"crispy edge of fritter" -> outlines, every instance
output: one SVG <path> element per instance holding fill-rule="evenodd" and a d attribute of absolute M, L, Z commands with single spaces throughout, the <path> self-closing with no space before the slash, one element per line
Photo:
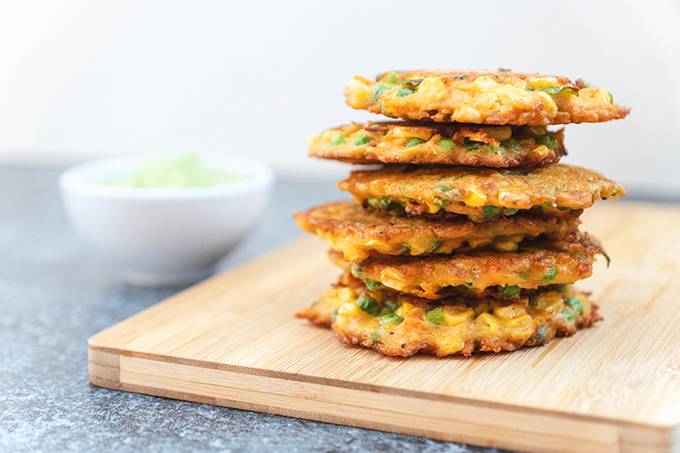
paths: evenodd
<path fill-rule="evenodd" d="M 385 205 L 385 210 L 398 211 L 408 215 L 438 214 L 445 213 L 465 216 L 478 223 L 500 216 L 512 215 L 519 210 L 524 212 L 533 209 L 540 209 L 551 215 L 559 213 L 561 209 L 578 210 L 590 207 L 599 199 L 617 199 L 625 194 L 624 188 L 619 184 L 592 170 L 563 164 L 556 164 L 529 170 L 505 170 L 470 167 L 454 167 L 436 166 L 418 167 L 399 165 L 370 170 L 353 170 L 348 177 L 337 185 L 338 189 L 351 193 L 357 202 L 373 207 Z M 386 199 L 390 203 L 381 203 Z"/>
<path fill-rule="evenodd" d="M 359 264 L 345 261 L 342 254 L 331 249 L 328 253 L 333 263 L 361 280 L 393 290 L 432 300 L 442 299 L 459 287 L 474 283 L 470 290 L 485 296 L 491 294 L 500 287 L 516 286 L 522 289 L 534 289 L 555 284 L 572 284 L 591 275 L 595 254 L 603 251 L 598 243 L 594 243 L 586 232 L 579 232 L 575 241 L 538 241 L 528 246 L 524 246 L 517 252 L 475 251 L 465 254 L 419 256 L 379 256 L 371 257 Z"/>
<path fill-rule="evenodd" d="M 331 128 L 310 139 L 308 146 L 309 156 L 357 164 L 374 164 L 378 163 L 399 164 L 432 164 L 473 166 L 503 168 L 516 167 L 531 167 L 559 162 L 562 156 L 567 154 L 563 141 L 564 133 L 563 129 L 553 132 L 545 131 L 546 143 L 554 144 L 554 148 L 539 143 L 540 136 L 530 137 L 534 139 L 534 145 L 518 142 L 516 138 L 525 139 L 529 135 L 526 130 L 516 131 L 523 126 L 513 126 L 511 138 L 516 146 L 509 150 L 504 147 L 508 142 L 490 136 L 489 129 L 497 126 L 438 123 L 423 123 L 403 121 L 394 122 L 369 122 L 364 124 L 352 123 Z M 395 139 L 389 135 L 397 130 L 403 135 L 408 129 L 408 135 Z M 368 143 L 356 144 L 356 139 L 366 137 L 371 138 Z M 439 144 L 442 139 L 446 139 L 448 148 L 443 148 Z M 421 140 L 421 143 L 412 144 L 412 139 Z M 522 135 L 515 137 L 516 132 Z"/>
<path fill-rule="evenodd" d="M 527 237 L 545 236 L 550 238 L 568 241 L 575 240 L 580 222 L 578 211 L 570 211 L 562 218 L 538 214 L 520 214 L 510 217 L 500 217 L 491 221 L 479 224 L 461 217 L 454 218 L 434 219 L 419 217 L 403 218 L 375 211 L 370 212 L 350 201 L 329 202 L 293 215 L 300 229 L 331 242 L 333 249 L 343 252 L 344 258 L 353 261 L 362 261 L 351 259 L 349 250 L 342 250 L 343 246 L 352 248 L 352 254 L 361 254 L 365 257 L 378 254 L 403 255 L 417 256 L 492 247 L 482 241 L 493 241 L 501 238 L 522 235 L 520 242 Z M 431 242 L 439 246 L 425 250 L 420 244 L 424 242 Z"/>
<path fill-rule="evenodd" d="M 625 118 L 631 109 L 613 102 L 613 98 L 607 90 L 589 87 L 580 79 L 575 82 L 566 77 L 537 74 L 517 73 L 510 71 L 403 71 L 398 73 L 392 82 L 390 73 L 381 73 L 381 78 L 375 81 L 359 76 L 353 77 L 345 89 L 346 102 L 351 107 L 406 120 L 471 123 L 497 125 L 542 125 L 608 121 Z M 514 92 L 507 103 L 500 98 L 501 103 L 481 110 L 478 102 L 481 96 L 492 93 L 490 83 Z M 423 92 L 430 98 L 421 99 L 413 94 Z M 481 77 L 485 78 L 481 85 L 476 80 Z"/>
<path fill-rule="evenodd" d="M 356 302 L 361 294 L 366 294 L 365 288 L 361 290 L 336 284 L 333 289 L 325 293 L 316 304 L 297 313 L 298 318 L 306 319 L 316 325 L 332 328 L 340 342 L 351 345 L 359 345 L 373 349 L 385 355 L 399 357 L 408 357 L 420 352 L 433 354 L 441 357 L 459 354 L 468 357 L 474 352 L 490 352 L 513 351 L 523 347 L 532 347 L 546 344 L 557 336 L 571 336 L 578 330 L 591 326 L 603 319 L 598 312 L 598 305 L 590 301 L 590 293 L 567 287 L 562 301 L 567 306 L 567 298 L 575 295 L 581 304 L 586 300 L 588 304 L 588 315 L 575 315 L 576 322 L 572 324 L 568 323 L 557 314 L 542 309 L 542 313 L 527 307 L 528 313 L 535 322 L 543 321 L 526 340 L 513 342 L 506 339 L 484 339 L 478 342 L 467 341 L 462 350 L 454 353 L 444 353 L 425 339 L 402 343 L 397 346 L 377 342 L 372 333 L 345 331 L 333 322 L 333 314 L 343 304 L 333 304 L 333 299 L 328 297 L 331 291 L 343 290 L 352 291 Z M 401 303 L 407 302 L 419 306 L 422 312 L 422 306 L 426 307 L 433 302 L 411 296 L 388 294 L 382 296 L 383 301 L 388 299 L 397 300 Z M 417 337 L 416 333 L 422 333 L 422 319 L 417 319 L 407 326 L 409 331 Z M 441 302 L 438 306 L 459 303 L 457 298 L 450 298 Z M 535 335 L 541 327 L 545 327 L 540 336 Z M 556 291 L 550 287 L 544 290 L 545 293 Z M 465 304 L 471 307 L 475 307 L 475 302 Z M 504 305 L 517 303 L 511 301 Z"/>

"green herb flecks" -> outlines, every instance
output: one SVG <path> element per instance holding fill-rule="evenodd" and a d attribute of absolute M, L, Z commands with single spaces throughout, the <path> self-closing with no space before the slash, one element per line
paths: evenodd
<path fill-rule="evenodd" d="M 368 290 L 373 291 L 377 290 L 378 289 L 382 286 L 379 282 L 371 280 L 364 280 L 364 283 Z"/>
<path fill-rule="evenodd" d="M 576 316 L 575 312 L 572 308 L 568 307 L 566 307 L 562 312 L 564 318 L 570 322 L 574 322 L 576 318 Z"/>
<path fill-rule="evenodd" d="M 345 138 L 344 137 L 343 135 L 336 135 L 331 142 L 332 145 L 338 145 L 344 143 Z"/>
<path fill-rule="evenodd" d="M 544 134 L 537 139 L 537 141 L 540 145 L 544 145 L 547 147 L 552 150 L 556 150 L 558 148 L 558 144 L 557 139 L 553 136 L 549 134 Z"/>
<path fill-rule="evenodd" d="M 503 297 L 511 299 L 516 297 L 520 294 L 521 290 L 519 286 L 515 285 L 505 285 L 507 286 L 502 286 L 500 289 L 503 296 Z"/>
<path fill-rule="evenodd" d="M 414 90 L 416 90 L 419 86 L 423 80 L 424 79 L 412 79 L 404 81 L 404 85 Z"/>
<path fill-rule="evenodd" d="M 373 95 L 373 100 L 376 101 L 380 98 L 384 92 L 388 90 L 390 88 L 386 85 L 382 84 L 378 84 L 374 90 Z"/>
<path fill-rule="evenodd" d="M 391 312 L 396 312 L 398 305 L 396 302 L 391 300 L 388 300 L 384 302 L 384 307 L 390 311 Z"/>
<path fill-rule="evenodd" d="M 534 88 L 529 86 L 525 89 L 528 91 L 542 91 L 548 94 L 552 95 L 556 95 L 564 93 L 569 93 L 578 96 L 578 92 L 573 88 L 568 86 L 548 87 Z"/>
<path fill-rule="evenodd" d="M 436 205 L 441 208 L 444 208 L 448 207 L 451 203 L 450 201 L 445 199 L 439 198 L 435 198 L 434 201 L 435 205 Z"/>
<path fill-rule="evenodd" d="M 516 151 L 520 151 L 522 148 L 521 144 L 515 139 L 514 138 L 510 138 L 501 142 L 502 149 L 503 148 L 514 152 Z"/>
<path fill-rule="evenodd" d="M 439 325 L 443 323 L 444 317 L 443 307 L 439 307 L 429 311 L 425 314 L 425 319 L 431 323 Z"/>
<path fill-rule="evenodd" d="M 370 197 L 372 198 L 366 198 L 366 204 L 375 209 L 378 209 L 379 207 L 379 199 Z"/>
<path fill-rule="evenodd" d="M 431 253 L 435 252 L 443 243 L 443 241 L 442 240 L 438 238 L 434 238 L 430 243 L 429 245 L 428 252 Z"/>
<path fill-rule="evenodd" d="M 503 210 L 501 207 L 493 206 L 484 206 L 483 208 L 483 212 L 485 219 L 492 219 L 497 217 L 501 214 Z"/>
<path fill-rule="evenodd" d="M 404 214 L 404 206 L 400 202 L 396 201 L 389 197 L 382 197 L 376 204 L 370 206 L 381 211 L 388 212 L 395 214 Z"/>
<path fill-rule="evenodd" d="M 438 141 L 437 145 L 447 150 L 449 150 L 453 149 L 455 145 L 454 141 L 453 141 L 449 139 L 442 139 Z"/>
<path fill-rule="evenodd" d="M 583 305 L 579 297 L 573 296 L 571 296 L 566 299 L 566 303 L 571 307 L 578 312 L 579 316 L 583 314 Z"/>
<path fill-rule="evenodd" d="M 411 95 L 415 93 L 415 91 L 409 88 L 401 88 L 396 92 L 396 96 L 399 97 L 403 97 Z"/>
<path fill-rule="evenodd" d="M 545 282 L 549 282 L 553 280 L 556 276 L 557 272 L 557 270 L 556 266 L 551 266 L 546 272 L 543 277 L 543 281 Z"/>
<path fill-rule="evenodd" d="M 380 312 L 379 306 L 377 300 L 370 296 L 366 295 L 361 295 L 357 301 L 358 306 L 365 312 L 371 315 L 375 316 Z"/>
<path fill-rule="evenodd" d="M 358 146 L 367 144 L 371 142 L 371 138 L 367 135 L 362 133 L 355 138 L 354 143 L 354 144 Z"/>
<path fill-rule="evenodd" d="M 396 324 L 400 324 L 403 320 L 403 318 L 395 313 L 391 312 L 393 313 L 387 313 L 381 316 L 380 319 L 380 324 L 383 325 Z"/>
<path fill-rule="evenodd" d="M 418 138 L 412 138 L 408 140 L 405 145 L 405 148 L 409 148 L 423 143 L 424 142 L 422 139 Z"/>
<path fill-rule="evenodd" d="M 393 200 L 389 197 L 381 197 L 379 201 L 379 209 L 383 210 L 384 211 L 388 211 L 393 203 Z"/>
<path fill-rule="evenodd" d="M 404 206 L 400 202 L 396 201 L 389 197 L 383 197 L 379 199 L 377 198 L 367 198 L 365 201 L 367 205 L 374 209 L 379 210 L 385 212 L 390 212 L 396 214 L 404 214 Z"/>
<path fill-rule="evenodd" d="M 471 152 L 479 150 L 482 146 L 482 144 L 474 142 L 470 142 L 465 145 L 466 150 L 470 152 Z"/>
<path fill-rule="evenodd" d="M 545 342 L 547 335 L 548 331 L 545 325 L 540 325 L 536 330 L 533 336 L 533 339 L 536 345 L 541 344 Z"/>

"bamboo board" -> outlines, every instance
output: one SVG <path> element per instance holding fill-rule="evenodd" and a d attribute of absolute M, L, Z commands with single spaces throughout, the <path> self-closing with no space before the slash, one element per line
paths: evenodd
<path fill-rule="evenodd" d="M 592 290 L 606 320 L 598 326 L 541 347 L 511 353 L 479 355 L 469 359 L 419 356 L 408 359 L 387 358 L 369 350 L 341 345 L 329 331 L 292 317 L 293 313 L 317 298 L 339 273 L 327 262 L 324 243 L 308 237 L 224 274 L 212 278 L 95 335 L 89 339 L 89 382 L 103 387 L 297 417 L 487 446 L 536 451 L 680 451 L 680 262 L 680 209 L 667 205 L 603 203 L 584 214 L 584 228 L 602 239 L 614 262 L 608 270 L 600 258 L 591 277 L 579 286 Z"/>

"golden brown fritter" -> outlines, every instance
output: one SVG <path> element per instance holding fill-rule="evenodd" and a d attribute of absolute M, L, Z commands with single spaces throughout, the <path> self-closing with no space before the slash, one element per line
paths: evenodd
<path fill-rule="evenodd" d="M 356 344 L 372 348 L 385 355 L 407 357 L 419 352 L 432 353 L 440 357 L 455 354 L 469 356 L 475 351 L 512 351 L 525 346 L 537 346 L 547 343 L 556 336 L 573 335 L 579 328 L 588 327 L 601 319 L 587 294 L 568 287 L 552 287 L 516 301 L 508 302 L 491 299 L 448 298 L 437 303 L 408 296 L 382 291 L 369 292 L 355 287 L 336 285 L 310 307 L 298 313 L 298 317 L 305 318 L 317 324 L 331 326 L 340 340 L 348 344 Z"/>
<path fill-rule="evenodd" d="M 360 262 L 372 255 L 407 255 L 446 254 L 480 248 L 488 248 L 504 251 L 515 251 L 522 240 L 542 236 L 555 239 L 569 240 L 575 237 L 579 223 L 578 212 L 570 211 L 568 216 L 560 218 L 537 214 L 520 214 L 510 217 L 500 217 L 481 224 L 477 224 L 464 218 L 430 219 L 422 217 L 399 217 L 376 211 L 368 211 L 353 202 L 343 201 L 323 205 L 294 215 L 297 223 L 301 229 L 330 241 L 333 249 L 342 253 L 345 259 L 351 262 Z"/>
<path fill-rule="evenodd" d="M 518 293 L 520 289 L 536 289 L 543 286 L 558 284 L 570 284 L 590 276 L 595 254 L 600 250 L 585 233 L 579 233 L 576 242 L 541 241 L 521 246 L 519 252 L 477 251 L 452 255 L 434 255 L 414 257 L 396 256 L 377 256 L 369 258 L 359 264 L 351 264 L 344 260 L 341 254 L 332 250 L 328 253 L 334 263 L 343 269 L 349 269 L 353 276 L 365 282 L 369 288 L 384 288 L 428 299 L 440 299 L 450 294 L 452 290 L 456 292 L 465 291 L 486 295 L 484 291 Z"/>
<path fill-rule="evenodd" d="M 487 71 L 405 71 L 380 74 L 375 81 L 358 76 L 352 78 L 345 90 L 346 103 L 352 107 L 386 115 L 390 117 L 421 121 L 450 122 L 501 125 L 541 125 L 607 121 L 623 118 L 629 113 L 630 108 L 615 103 L 611 94 L 606 90 L 587 86 L 582 80 L 572 81 L 567 77 L 538 74 L 525 74 L 502 70 L 497 72 Z"/>
<path fill-rule="evenodd" d="M 464 286 L 455 286 L 447 287 L 438 292 L 438 298 L 432 298 L 420 297 L 429 300 L 441 300 L 445 298 L 458 297 L 480 299 L 488 299 L 492 298 L 507 301 L 527 297 L 547 287 L 545 286 L 534 289 L 521 288 L 516 285 L 506 285 L 504 286 L 496 285 L 487 287 L 483 290 Z M 362 280 L 354 276 L 352 272 L 357 274 L 360 268 L 340 259 L 340 256 L 331 251 L 329 254 L 332 262 L 343 269 L 343 272 L 338 280 L 337 284 L 357 288 L 361 288 L 371 291 L 394 291 L 382 285 L 380 282 L 368 279 Z"/>
<path fill-rule="evenodd" d="M 441 164 L 492 167 L 528 167 L 557 162 L 565 152 L 563 144 L 563 131 L 550 132 L 541 126 L 487 126 L 455 124 L 401 122 L 371 122 L 364 124 L 352 123 L 327 130 L 310 140 L 309 151 L 311 156 L 360 164 L 381 163 Z"/>
<path fill-rule="evenodd" d="M 521 211 L 540 210 L 550 215 L 560 215 L 561 211 L 586 209 L 599 199 L 618 198 L 624 194 L 623 187 L 594 171 L 562 164 L 555 164 L 528 170 L 516 169 L 489 169 L 472 167 L 418 166 L 389 166 L 376 170 L 355 171 L 346 179 L 338 184 L 339 189 L 350 192 L 359 203 L 378 209 L 416 215 L 444 212 L 464 215 L 477 223 L 501 216 L 509 216 Z"/>

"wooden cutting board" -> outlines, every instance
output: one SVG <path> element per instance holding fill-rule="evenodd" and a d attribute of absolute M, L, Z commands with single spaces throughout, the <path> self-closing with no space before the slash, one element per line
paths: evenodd
<path fill-rule="evenodd" d="M 310 304 L 339 274 L 325 257 L 326 245 L 313 238 L 302 239 L 230 272 L 216 276 L 91 337 L 89 341 L 89 378 L 94 385 L 141 393 L 493 447 L 541 451 L 680 451 L 680 209 L 667 205 L 602 203 L 584 214 L 585 229 L 601 238 L 613 259 L 609 270 L 599 259 L 592 278 L 579 285 L 592 290 L 606 320 L 598 326 L 541 347 L 511 353 L 447 359 L 419 356 L 408 359 L 389 358 L 369 350 L 341 345 L 330 332 L 293 317 L 294 312 Z"/>

